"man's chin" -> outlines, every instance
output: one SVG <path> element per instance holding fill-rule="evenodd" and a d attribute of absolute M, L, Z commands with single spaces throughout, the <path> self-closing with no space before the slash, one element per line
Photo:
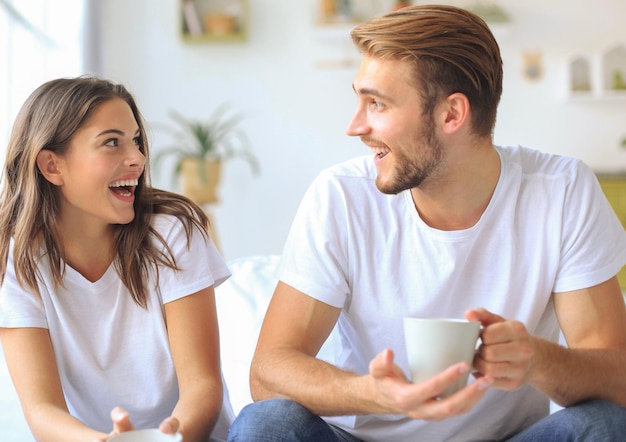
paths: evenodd
<path fill-rule="evenodd" d="M 394 195 L 400 193 L 403 189 L 400 188 L 400 190 L 397 186 L 393 186 L 392 183 L 383 182 L 378 176 L 375 182 L 377 189 L 382 193 L 390 195 Z"/>

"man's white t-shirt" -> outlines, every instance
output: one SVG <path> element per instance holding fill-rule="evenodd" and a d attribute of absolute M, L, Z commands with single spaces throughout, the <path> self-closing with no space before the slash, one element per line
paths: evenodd
<path fill-rule="evenodd" d="M 385 348 L 391 348 L 400 367 L 409 374 L 402 328 L 402 316 L 463 318 L 465 310 L 483 307 L 506 318 L 523 322 L 531 333 L 557 342 L 559 334 L 551 294 L 589 287 L 612 278 L 626 262 L 626 235 L 590 169 L 578 160 L 543 153 L 520 147 L 496 147 L 501 160 L 501 174 L 490 203 L 478 222 L 467 230 L 443 231 L 429 227 L 418 215 L 409 190 L 393 195 L 384 195 L 375 186 L 376 170 L 371 156 L 356 158 L 323 171 L 310 186 L 295 217 L 282 257 L 279 279 L 303 293 L 342 310 L 332 335 L 334 354 L 330 362 L 359 374 L 367 374 L 369 362 Z M 470 413 L 440 422 L 429 423 L 393 415 L 375 415 L 330 417 L 326 419 L 362 439 L 372 441 L 443 440 L 447 441 L 500 440 L 523 429 L 549 413 L 549 402 L 546 396 L 528 385 L 509 393 L 492 388 Z"/>
<path fill-rule="evenodd" d="M 110 412 L 115 406 L 122 406 L 127 410 L 136 428 L 156 428 L 163 419 L 170 416 L 178 399 L 178 386 L 168 339 L 163 305 L 194 293 L 211 285 L 218 285 L 230 276 L 230 272 L 212 242 L 195 230 L 188 247 L 183 225 L 177 218 L 167 215 L 157 215 L 152 224 L 170 247 L 181 271 L 160 267 L 158 287 L 154 292 L 155 282 L 153 271 L 147 286 L 150 292 L 147 309 L 140 308 L 134 301 L 112 265 L 98 281 L 92 283 L 68 265 L 65 269 L 64 287 L 55 287 L 46 256 L 39 266 L 42 280 L 39 284 L 41 299 L 17 284 L 11 249 L 4 283 L 0 289 L 0 327 L 14 328 L 23 327 L 45 328 L 49 330 L 64 393 L 70 413 L 94 429 L 105 432 L 112 431 Z M 212 434 L 225 439 L 233 415 L 225 385 L 224 404 L 220 418 Z"/>

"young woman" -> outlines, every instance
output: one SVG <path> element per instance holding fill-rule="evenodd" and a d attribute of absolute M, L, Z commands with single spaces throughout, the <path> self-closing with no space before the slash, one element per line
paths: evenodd
<path fill-rule="evenodd" d="M 184 197 L 150 187 L 148 145 L 142 117 L 131 94 L 119 84 L 92 77 L 53 80 L 40 86 L 26 101 L 16 119 L 9 143 L 0 192 L 0 335 L 8 367 L 32 433 L 38 441 L 103 441 L 112 435 L 134 428 L 158 427 L 165 433 L 181 432 L 186 442 L 225 438 L 232 415 L 221 376 L 214 287 L 231 275 L 207 233 L 208 220 L 201 209 Z"/>

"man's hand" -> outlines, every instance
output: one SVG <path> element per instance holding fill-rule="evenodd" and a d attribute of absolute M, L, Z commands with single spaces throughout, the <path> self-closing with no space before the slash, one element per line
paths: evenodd
<path fill-rule="evenodd" d="M 503 390 L 513 390 L 518 388 L 528 381 L 531 373 L 532 361 L 535 351 L 533 338 L 521 322 L 507 320 L 482 308 L 465 312 L 466 318 L 471 321 L 480 321 L 483 327 L 481 334 L 482 343 L 477 352 L 474 362 L 474 366 L 477 370 L 476 377 L 489 376 L 494 380 L 493 386 Z"/>
<path fill-rule="evenodd" d="M 491 376 L 486 375 L 454 394 L 444 399 L 437 399 L 448 387 L 468 372 L 471 368 L 465 363 L 455 364 L 436 376 L 427 381 L 416 384 L 410 382 L 399 367 L 393 362 L 394 354 L 390 349 L 386 349 L 375 357 L 370 363 L 370 374 L 374 380 L 375 386 L 383 406 L 388 413 L 399 414 L 404 414 L 414 419 L 421 419 L 431 421 L 441 420 L 469 412 L 482 397 L 492 382 Z"/>

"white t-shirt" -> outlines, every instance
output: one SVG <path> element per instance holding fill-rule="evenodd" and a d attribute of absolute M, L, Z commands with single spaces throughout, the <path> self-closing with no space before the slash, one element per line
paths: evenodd
<path fill-rule="evenodd" d="M 532 334 L 557 342 L 559 330 L 551 297 L 552 292 L 563 292 L 593 286 L 614 276 L 626 262 L 626 235 L 590 169 L 577 160 L 546 154 L 520 147 L 497 147 L 501 162 L 501 174 L 491 201 L 479 221 L 468 230 L 442 231 L 427 226 L 417 213 L 409 191 L 387 196 L 375 188 L 376 169 L 370 156 L 353 159 L 323 171 L 308 189 L 295 218 L 281 259 L 280 280 L 323 302 L 343 309 L 331 337 L 335 344 L 331 363 L 360 374 L 368 373 L 368 363 L 383 349 L 392 348 L 400 367 L 409 374 L 402 328 L 402 316 L 463 318 L 466 310 L 482 306 L 506 318 L 523 322 Z M 549 402 L 546 396 L 528 385 L 510 393 L 492 388 L 470 413 L 440 422 L 429 423 L 392 415 L 341 416 L 326 419 L 360 438 L 370 441 L 443 440 L 447 441 L 498 440 L 517 432 L 549 413 Z"/>
<path fill-rule="evenodd" d="M 94 429 L 105 432 L 112 431 L 110 412 L 114 406 L 121 406 L 128 410 L 136 428 L 153 428 L 170 415 L 178 399 L 178 386 L 165 324 L 164 304 L 194 293 L 211 285 L 218 285 L 231 275 L 211 240 L 205 241 L 199 232 L 195 230 L 188 249 L 183 225 L 176 217 L 158 214 L 154 219 L 153 225 L 171 248 L 180 272 L 160 267 L 158 291 L 154 292 L 155 281 L 152 272 L 148 286 L 150 292 L 147 311 L 135 304 L 112 264 L 99 281 L 91 283 L 71 267 L 66 266 L 65 287 L 55 288 L 46 257 L 38 266 L 44 281 L 39 283 L 41 299 L 18 285 L 16 280 L 11 247 L 5 280 L 0 290 L 0 327 L 12 328 L 25 327 L 45 328 L 49 330 L 64 393 L 70 413 Z M 225 385 L 224 404 L 220 418 L 213 434 L 224 439 L 233 417 Z"/>

